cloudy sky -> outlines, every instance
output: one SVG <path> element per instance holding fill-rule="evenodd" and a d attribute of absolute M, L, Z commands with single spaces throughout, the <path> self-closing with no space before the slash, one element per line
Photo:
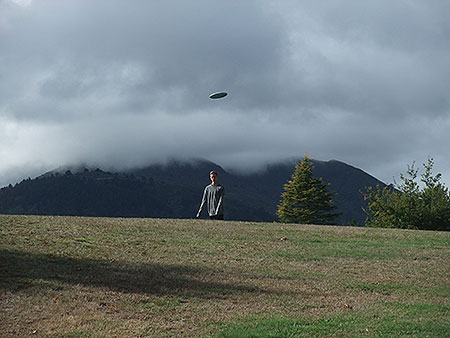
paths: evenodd
<path fill-rule="evenodd" d="M 450 1 L 397 0 L 345 0 L 309 1 L 249 0 L 243 1 L 187 0 L 144 1 L 130 0 L 0 0 L 0 187 L 36 175 L 62 165 L 84 163 L 105 168 L 127 168 L 165 161 L 169 158 L 206 158 L 228 169 L 254 170 L 270 162 L 304 155 L 324 161 L 336 159 L 360 168 L 385 182 L 391 182 L 415 160 L 420 166 L 430 155 L 435 161 L 435 172 L 441 172 L 446 186 L 450 184 Z M 229 96 L 221 100 L 208 100 L 210 92 L 228 90 Z"/>

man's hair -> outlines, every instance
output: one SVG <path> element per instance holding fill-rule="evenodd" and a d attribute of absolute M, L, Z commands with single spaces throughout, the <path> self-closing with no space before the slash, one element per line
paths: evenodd
<path fill-rule="evenodd" d="M 210 171 L 210 175 L 215 174 L 213 175 L 218 176 L 217 172 L 215 171 Z"/>

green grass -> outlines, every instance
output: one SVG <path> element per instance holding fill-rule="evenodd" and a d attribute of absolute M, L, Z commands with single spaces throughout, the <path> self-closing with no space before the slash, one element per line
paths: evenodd
<path fill-rule="evenodd" d="M 447 337 L 450 330 L 450 233 L 385 229 L 213 221 L 193 220 L 15 216 L 0 216 L 0 330 L 2 337 L 34 336 L 45 337 L 359 337 Z"/>
<path fill-rule="evenodd" d="M 227 324 L 217 336 L 224 338 L 240 338 L 261 337 L 268 338 L 311 337 L 358 337 L 362 336 L 389 337 L 419 336 L 424 337 L 447 337 L 449 326 L 444 320 L 448 320 L 449 307 L 429 304 L 419 304 L 411 305 L 399 303 L 395 304 L 385 304 L 386 308 L 390 308 L 394 310 L 401 310 L 403 314 L 396 315 L 380 314 L 378 309 L 373 309 L 372 314 L 356 313 L 341 313 L 328 318 L 310 319 L 287 319 L 283 318 L 255 319 L 237 324 Z M 423 316 L 424 312 L 426 318 L 416 319 Z"/>

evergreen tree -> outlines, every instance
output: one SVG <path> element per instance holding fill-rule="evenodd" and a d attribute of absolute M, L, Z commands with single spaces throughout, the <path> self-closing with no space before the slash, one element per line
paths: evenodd
<path fill-rule="evenodd" d="M 295 170 L 290 181 L 283 186 L 285 190 L 282 194 L 280 203 L 278 206 L 277 214 L 281 222 L 288 223 L 321 224 L 331 224 L 336 217 L 340 215 L 339 213 L 332 213 L 336 208 L 331 199 L 336 193 L 328 191 L 330 184 L 324 184 L 321 178 L 314 178 L 312 172 L 314 166 L 308 157 L 304 156 L 300 163 L 295 166 Z"/>

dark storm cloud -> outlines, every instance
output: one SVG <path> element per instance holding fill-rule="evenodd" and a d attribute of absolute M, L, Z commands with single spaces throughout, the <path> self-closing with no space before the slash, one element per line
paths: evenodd
<path fill-rule="evenodd" d="M 0 5 L 0 154 L 4 160 L 0 166 L 0 184 L 5 184 L 27 172 L 31 175 L 67 163 L 93 163 L 103 166 L 128 167 L 163 161 L 172 157 L 206 157 L 230 168 L 251 169 L 271 161 L 305 154 L 323 160 L 335 158 L 355 165 L 388 182 L 414 160 L 421 162 L 432 156 L 445 179 L 449 179 L 450 154 L 446 139 L 450 126 L 450 24 L 447 18 L 450 8 L 448 2 L 400 1 L 211 1 L 86 1 L 4 1 Z M 215 90 L 227 90 L 230 94 L 225 100 L 211 101 L 207 96 Z"/>
<path fill-rule="evenodd" d="M 40 103 L 56 100 L 79 100 L 97 95 L 103 97 L 110 95 L 119 100 L 113 106 L 123 110 L 136 103 L 130 110 L 141 108 L 145 112 L 155 109 L 165 109 L 173 113 L 179 113 L 181 109 L 196 109 L 211 88 L 229 87 L 233 84 L 252 81 L 255 75 L 263 82 L 269 82 L 271 69 L 277 69 L 283 41 L 283 33 L 253 0 L 237 5 L 206 1 L 195 1 L 188 5 L 181 1 L 172 1 L 163 5 L 157 2 L 119 2 L 91 1 L 50 1 L 42 4 L 34 3 L 23 14 L 12 18 L 8 25 L 19 28 L 11 28 L 2 34 L 1 42 L 9 52 L 3 61 L 12 65 L 11 73 L 16 72 L 14 65 L 21 64 L 27 69 L 28 83 L 16 89 L 23 98 L 23 91 L 35 91 Z M 30 112 L 30 107 L 25 104 L 22 110 L 14 114 Z M 40 114 L 55 114 L 51 111 L 44 110 Z M 125 107 L 116 104 L 124 103 Z"/>

